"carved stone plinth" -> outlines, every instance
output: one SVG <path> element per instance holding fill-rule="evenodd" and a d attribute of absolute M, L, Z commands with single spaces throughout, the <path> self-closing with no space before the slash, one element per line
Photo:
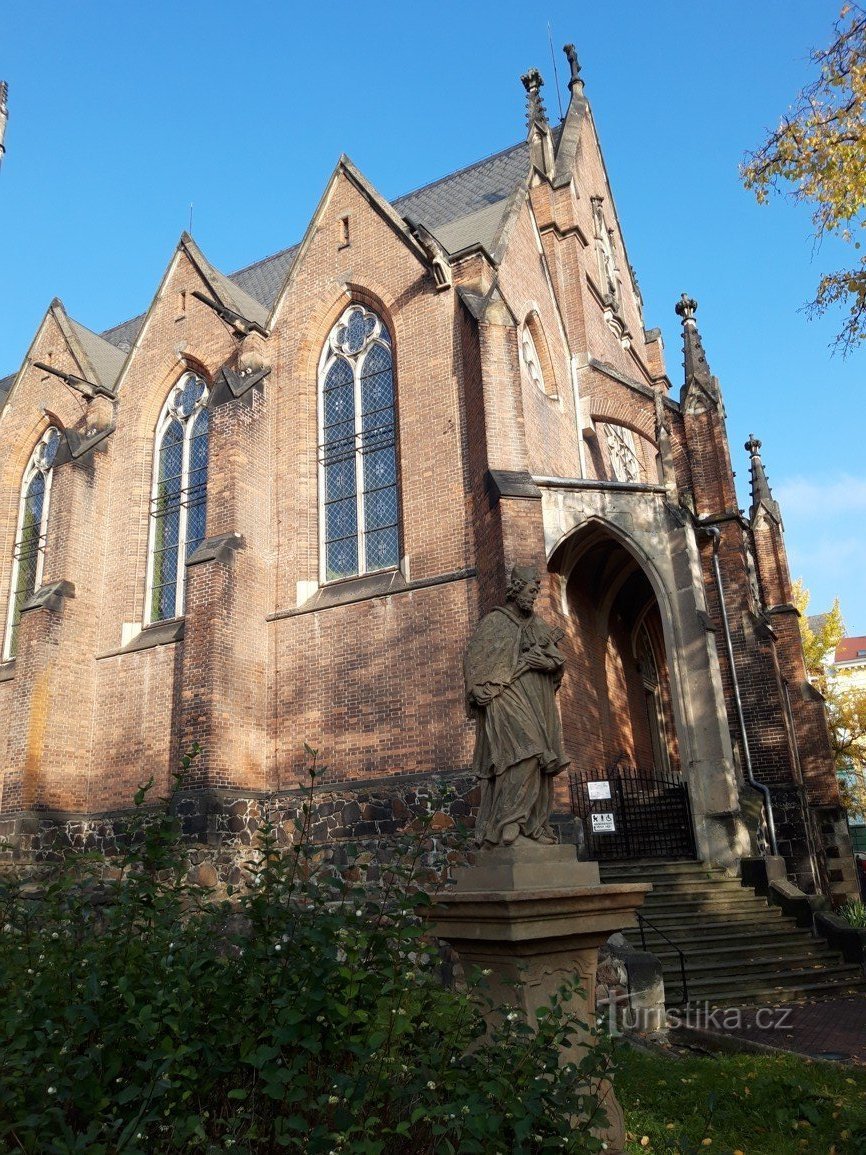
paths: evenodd
<path fill-rule="evenodd" d="M 436 935 L 452 945 L 467 973 L 476 968 L 490 972 L 484 992 L 493 1005 L 484 1011 L 493 1022 L 509 1007 L 516 1007 L 534 1027 L 539 1009 L 548 1005 L 563 983 L 579 977 L 583 996 L 574 996 L 568 1009 L 591 1027 L 596 1021 L 595 984 L 598 949 L 612 933 L 635 924 L 634 913 L 651 887 L 644 883 L 601 885 L 596 863 L 578 862 L 574 846 L 544 846 L 524 841 L 479 853 L 477 865 L 458 870 L 454 888 L 438 895 L 429 915 Z M 611 1124 L 601 1132 L 610 1152 L 622 1151 L 625 1142 L 622 1114 L 612 1090 L 608 1087 L 603 1104 Z M 579 1062 L 591 1040 L 585 1036 L 563 1050 L 561 1062 Z"/>

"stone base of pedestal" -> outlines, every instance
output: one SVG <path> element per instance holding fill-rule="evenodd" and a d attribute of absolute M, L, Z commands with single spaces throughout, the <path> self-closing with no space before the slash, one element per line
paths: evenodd
<path fill-rule="evenodd" d="M 490 972 L 484 992 L 491 1005 L 484 1011 L 492 1021 L 500 1018 L 507 1008 L 515 1008 L 535 1027 L 539 1008 L 546 1007 L 564 983 L 579 979 L 583 993 L 574 995 L 566 1009 L 587 1026 L 587 1030 L 562 1052 L 561 1062 L 579 1062 L 592 1040 L 590 1033 L 596 1022 L 595 985 L 598 949 L 612 933 L 635 924 L 634 911 L 642 904 L 650 884 L 600 884 L 597 863 L 578 862 L 574 846 L 544 846 L 521 840 L 511 846 L 480 851 L 476 865 L 455 872 L 455 887 L 438 895 L 429 913 L 435 934 L 453 946 L 467 974 L 475 968 Z M 610 1121 L 600 1132 L 612 1153 L 624 1149 L 623 1117 L 612 1091 L 608 1089 L 603 1105 Z"/>

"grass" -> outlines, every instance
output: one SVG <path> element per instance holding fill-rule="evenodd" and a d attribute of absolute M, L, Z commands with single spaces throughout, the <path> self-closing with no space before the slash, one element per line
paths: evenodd
<path fill-rule="evenodd" d="M 622 1050 L 615 1086 L 625 1114 L 629 1151 L 673 1155 L 733 1155 L 796 1155 L 801 1151 L 813 1155 L 862 1155 L 866 1150 L 866 1067 L 812 1061 L 792 1055 L 721 1054 L 710 1056 L 684 1056 L 659 1051 L 647 1052 L 627 1047 Z"/>

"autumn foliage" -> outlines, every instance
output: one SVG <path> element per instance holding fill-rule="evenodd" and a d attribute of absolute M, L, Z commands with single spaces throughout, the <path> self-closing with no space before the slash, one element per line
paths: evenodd
<path fill-rule="evenodd" d="M 831 233 L 860 251 L 864 238 L 866 191 L 866 11 L 858 4 L 845 4 L 834 27 L 835 39 L 827 49 L 812 51 L 812 59 L 818 67 L 819 77 L 802 90 L 778 127 L 755 152 L 748 154 L 740 171 L 746 187 L 754 191 L 760 204 L 766 201 L 772 189 L 811 206 L 816 241 Z M 809 309 L 820 314 L 836 304 L 848 306 L 848 315 L 835 342 L 846 352 L 866 337 L 866 256 L 859 256 L 852 267 L 823 274 Z"/>

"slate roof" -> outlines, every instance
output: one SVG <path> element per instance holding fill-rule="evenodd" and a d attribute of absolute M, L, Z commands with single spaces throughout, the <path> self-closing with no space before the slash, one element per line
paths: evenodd
<path fill-rule="evenodd" d="M 229 279 L 249 295 L 270 309 L 283 285 L 300 246 L 294 245 L 230 275 Z"/>
<path fill-rule="evenodd" d="M 69 323 L 92 365 L 98 378 L 96 383 L 111 388 L 117 379 L 124 363 L 126 354 L 122 351 L 72 318 L 68 318 Z"/>
<path fill-rule="evenodd" d="M 390 202 L 399 215 L 420 223 L 435 233 L 449 252 L 456 253 L 474 243 L 481 244 L 491 252 L 507 207 L 507 199 L 527 176 L 530 168 L 528 144 L 524 141 L 406 194 Z M 231 274 L 227 278 L 242 292 L 269 311 L 283 285 L 300 246 L 294 245 Z M 146 314 L 142 314 L 104 331 L 99 345 L 108 343 L 116 349 L 121 360 L 131 348 L 142 327 Z M 14 374 L 0 381 L 0 409 L 14 380 Z M 97 352 L 101 365 L 110 370 L 111 353 Z M 81 326 L 77 326 L 86 334 L 97 337 Z M 88 356 L 97 364 L 87 344 Z"/>

